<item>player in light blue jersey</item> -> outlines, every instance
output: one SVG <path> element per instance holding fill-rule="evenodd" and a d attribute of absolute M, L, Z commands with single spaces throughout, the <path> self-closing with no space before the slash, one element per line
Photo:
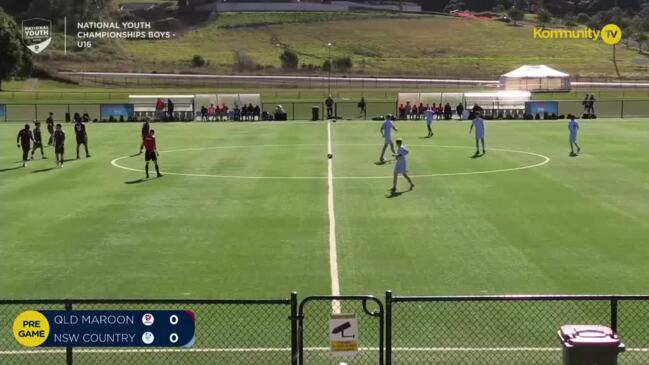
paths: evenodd
<path fill-rule="evenodd" d="M 474 156 L 480 156 L 479 143 L 483 144 L 482 145 L 482 155 L 486 154 L 485 147 L 485 143 L 484 139 L 485 131 L 484 121 L 479 113 L 476 113 L 475 119 L 473 121 L 470 128 L 469 132 L 470 134 L 475 127 L 476 152 Z"/>
<path fill-rule="evenodd" d="M 432 137 L 434 134 L 432 130 L 432 124 L 435 112 L 428 104 L 427 107 L 424 113 L 428 132 L 427 137 L 428 138 Z"/>
<path fill-rule="evenodd" d="M 385 160 L 384 156 L 388 146 L 390 147 L 392 154 L 395 154 L 395 150 L 394 145 L 392 138 L 392 131 L 399 131 L 394 124 L 392 115 L 387 115 L 386 119 L 383 123 L 380 129 L 380 132 L 384 139 L 384 145 L 383 145 L 379 161 L 384 164 Z"/>
<path fill-rule="evenodd" d="M 397 139 L 396 142 L 398 150 L 396 154 L 393 155 L 396 160 L 395 169 L 394 167 L 393 185 L 390 191 L 393 194 L 395 194 L 397 189 L 397 183 L 398 175 L 402 174 L 410 184 L 409 190 L 412 190 L 415 186 L 408 174 L 407 157 L 409 150 L 403 145 L 403 141 L 401 139 Z"/>
<path fill-rule="evenodd" d="M 568 128 L 569 132 L 570 150 L 571 148 L 570 156 L 577 156 L 581 149 L 577 142 L 577 137 L 579 129 L 579 124 L 576 119 L 575 115 L 568 115 L 569 119 Z M 575 146 L 578 152 L 573 151 Z"/>

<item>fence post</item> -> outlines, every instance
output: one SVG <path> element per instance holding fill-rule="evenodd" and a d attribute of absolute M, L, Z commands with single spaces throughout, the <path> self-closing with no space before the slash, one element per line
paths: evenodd
<path fill-rule="evenodd" d="M 385 306 L 385 365 L 391 365 L 392 361 L 392 291 L 386 291 Z"/>
<path fill-rule="evenodd" d="M 292 292 L 290 297 L 291 303 L 291 358 L 291 365 L 298 365 L 298 359 L 299 355 L 298 350 L 298 338 L 297 340 L 298 332 L 298 305 L 297 292 Z"/>
<path fill-rule="evenodd" d="M 618 302 L 617 298 L 612 298 L 610 303 L 611 307 L 611 321 L 610 325 L 612 330 L 616 333 L 617 333 L 618 321 Z"/>
<path fill-rule="evenodd" d="M 73 365 L 73 348 L 71 347 L 66 347 L 66 365 Z M 70 312 L 73 308 L 72 307 L 72 302 L 66 300 L 65 305 L 65 310 Z"/>
<path fill-rule="evenodd" d="M 621 119 L 624 119 L 624 99 L 622 99 L 621 102 Z"/>
<path fill-rule="evenodd" d="M 292 119 L 295 120 L 295 102 L 293 102 L 292 105 Z"/>

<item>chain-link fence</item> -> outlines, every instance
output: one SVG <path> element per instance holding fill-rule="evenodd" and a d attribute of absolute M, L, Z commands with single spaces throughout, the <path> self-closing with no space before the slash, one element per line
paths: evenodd
<path fill-rule="evenodd" d="M 649 329 L 646 325 L 649 315 L 649 297 L 581 296 L 511 296 L 467 297 L 393 297 L 389 292 L 386 298 L 386 364 L 396 364 L 561 364 L 562 350 L 557 332 L 562 325 L 574 324 L 607 325 L 614 329 L 620 336 L 628 350 L 619 357 L 619 364 L 649 364 Z"/>
<path fill-rule="evenodd" d="M 104 365 L 154 365 L 255 364 L 291 364 L 296 355 L 296 322 L 297 298 L 294 293 L 290 299 L 274 300 L 91 300 L 69 301 L 0 301 L 0 364 L 15 365 Z M 189 349 L 166 348 L 77 348 L 73 349 L 55 348 L 24 348 L 19 346 L 13 337 L 12 328 L 13 322 L 20 312 L 31 309 L 36 310 L 192 310 L 196 317 L 196 340 L 194 345 Z"/>
<path fill-rule="evenodd" d="M 301 302 L 299 309 L 299 326 L 298 343 L 300 364 L 319 365 L 344 363 L 353 364 L 383 364 L 384 348 L 384 311 L 382 302 L 373 296 L 356 296 L 328 297 L 308 297 Z M 358 325 L 358 336 L 354 339 L 358 341 L 358 354 L 350 359 L 345 359 L 330 352 L 329 323 L 331 314 L 350 313 L 355 315 Z"/>
<path fill-rule="evenodd" d="M 562 349 L 557 332 L 563 324 L 609 325 L 620 337 L 627 350 L 618 357 L 621 365 L 649 364 L 649 296 L 494 296 L 426 297 L 393 296 L 389 291 L 384 302 L 372 296 L 325 296 L 307 297 L 299 303 L 294 292 L 289 299 L 269 300 L 50 300 L 0 301 L 0 364 L 23 365 L 101 365 L 149 365 L 262 364 L 323 365 L 343 362 L 351 365 L 382 364 L 519 364 L 552 365 L 562 363 Z M 192 310 L 196 316 L 196 343 L 190 348 L 23 348 L 13 339 L 12 324 L 19 313 L 29 309 L 36 310 Z M 356 338 L 359 353 L 352 357 L 341 357 L 331 352 L 330 345 L 330 320 L 336 315 L 351 314 L 357 321 Z"/>

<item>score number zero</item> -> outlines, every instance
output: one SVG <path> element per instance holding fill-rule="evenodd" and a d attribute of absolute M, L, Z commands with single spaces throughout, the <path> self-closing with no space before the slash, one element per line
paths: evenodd
<path fill-rule="evenodd" d="M 179 320 L 177 315 L 173 314 L 175 315 L 171 315 L 169 319 L 171 325 L 175 325 L 178 324 Z M 170 342 L 175 344 L 178 340 L 179 339 L 177 334 L 176 333 L 172 333 L 169 338 Z"/>

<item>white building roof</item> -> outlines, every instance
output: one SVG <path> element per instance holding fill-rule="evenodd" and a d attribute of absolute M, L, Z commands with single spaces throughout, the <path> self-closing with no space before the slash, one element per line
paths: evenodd
<path fill-rule="evenodd" d="M 516 78 L 551 78 L 549 77 L 558 78 L 565 78 L 570 77 L 570 75 L 559 71 L 544 65 L 524 65 L 517 69 L 503 75 L 501 77 Z"/>

